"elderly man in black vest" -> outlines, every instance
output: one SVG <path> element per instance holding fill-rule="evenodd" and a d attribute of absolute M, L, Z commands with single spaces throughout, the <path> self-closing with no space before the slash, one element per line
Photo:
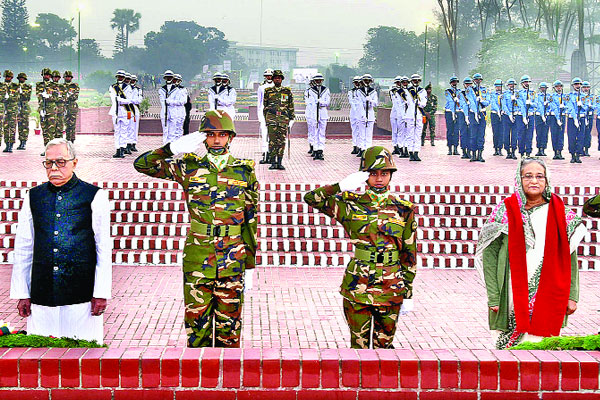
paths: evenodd
<path fill-rule="evenodd" d="M 58 137 L 46 145 L 45 159 L 42 163 L 46 170 L 49 181 L 30 190 L 24 199 L 18 220 L 10 294 L 11 298 L 19 299 L 17 307 L 20 317 L 27 317 L 27 331 L 31 334 L 92 340 L 103 342 L 103 314 L 111 294 L 112 270 L 112 246 L 110 236 L 110 207 L 107 192 L 78 178 L 73 172 L 78 162 L 72 143 Z"/>

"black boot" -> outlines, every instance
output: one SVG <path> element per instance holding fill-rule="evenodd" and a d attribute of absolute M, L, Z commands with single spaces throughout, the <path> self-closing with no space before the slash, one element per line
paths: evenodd
<path fill-rule="evenodd" d="M 418 152 L 413 152 L 413 161 L 421 161 L 421 159 L 419 157 Z"/>
<path fill-rule="evenodd" d="M 463 153 L 461 157 L 461 159 L 469 159 L 470 157 L 468 153 L 468 150 L 464 149 L 462 149 L 462 153 Z"/>
<path fill-rule="evenodd" d="M 507 154 L 506 159 L 512 159 L 512 151 L 511 149 L 507 149 Z"/>
<path fill-rule="evenodd" d="M 409 152 L 408 151 L 409 161 L 414 161 L 414 157 L 413 152 Z"/>
<path fill-rule="evenodd" d="M 285 168 L 282 164 L 282 162 L 283 156 L 278 156 L 277 159 L 277 169 L 280 170 L 285 170 Z"/>
<path fill-rule="evenodd" d="M 582 157 L 578 154 L 576 154 L 576 163 L 582 163 L 581 158 L 579 157 Z"/>
<path fill-rule="evenodd" d="M 453 155 L 459 155 L 458 146 L 459 145 L 455 145 L 454 148 Z"/>
<path fill-rule="evenodd" d="M 577 157 L 575 153 L 571 153 L 571 158 L 570 163 L 576 163 Z"/>
<path fill-rule="evenodd" d="M 542 148 L 541 151 L 543 157 L 544 155 L 544 157 L 548 155 L 545 153 L 545 149 Z"/>
<path fill-rule="evenodd" d="M 111 157 L 116 158 L 124 158 L 123 152 L 123 148 L 117 148 L 116 151 L 116 153 Z"/>
<path fill-rule="evenodd" d="M 451 155 L 453 154 L 452 147 L 453 146 L 448 146 L 448 151 L 447 155 Z"/>
<path fill-rule="evenodd" d="M 590 156 L 589 152 L 589 148 L 584 148 L 584 152 L 583 156 L 589 157 Z"/>
<path fill-rule="evenodd" d="M 17 146 L 17 150 L 25 150 L 26 148 L 26 141 L 24 140 L 22 141 L 20 141 L 20 143 L 18 147 Z"/>
<path fill-rule="evenodd" d="M 477 161 L 480 162 L 485 162 L 485 160 L 482 155 L 483 154 L 483 150 L 478 150 Z"/>
<path fill-rule="evenodd" d="M 324 160 L 323 154 L 323 150 L 318 150 L 314 153 L 316 153 L 316 157 L 315 155 L 314 160 Z"/>
<path fill-rule="evenodd" d="M 263 157 L 259 162 L 259 164 L 267 164 L 268 162 L 269 155 L 268 152 L 264 152 L 266 153 L 263 153 Z"/>
<path fill-rule="evenodd" d="M 498 156 L 503 156 L 502 149 L 503 148 L 498 148 Z"/>
<path fill-rule="evenodd" d="M 361 158 L 364 153 L 364 150 L 360 149 L 359 150 L 358 154 L 357 152 L 357 157 L 360 158 Z"/>
<path fill-rule="evenodd" d="M 6 143 L 6 147 L 3 152 L 8 153 L 12 153 L 12 149 L 13 145 L 12 143 Z"/>
<path fill-rule="evenodd" d="M 556 149 L 554 152 L 555 153 L 553 159 L 553 160 L 557 160 L 561 159 L 559 157 L 559 153 Z"/>
<path fill-rule="evenodd" d="M 560 160 L 564 160 L 565 159 L 562 155 L 562 150 L 559 150 L 558 152 L 559 158 Z"/>
<path fill-rule="evenodd" d="M 435 146 L 435 142 L 433 137 L 432 137 L 430 142 L 431 144 L 431 146 Z"/>
<path fill-rule="evenodd" d="M 354 146 L 352 151 L 351 154 L 357 154 L 359 150 L 360 149 L 356 146 Z"/>
<path fill-rule="evenodd" d="M 538 152 L 536 153 L 536 157 L 539 157 L 543 156 L 543 152 L 541 148 L 538 148 Z"/>
<path fill-rule="evenodd" d="M 124 155 L 130 155 L 132 154 L 130 150 L 129 145 L 126 145 L 128 146 L 122 148 L 122 151 Z"/>
<path fill-rule="evenodd" d="M 313 155 L 313 145 L 311 144 L 308 152 L 307 153 L 311 155 Z"/>
<path fill-rule="evenodd" d="M 477 152 L 477 150 L 473 150 L 472 152 L 471 150 L 471 157 L 470 162 L 474 162 L 478 161 Z"/>

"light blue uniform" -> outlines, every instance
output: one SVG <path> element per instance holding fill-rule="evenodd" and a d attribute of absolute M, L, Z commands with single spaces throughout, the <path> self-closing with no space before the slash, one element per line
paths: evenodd
<path fill-rule="evenodd" d="M 535 109 L 534 105 L 535 97 L 535 93 L 533 90 L 523 88 L 519 90 L 518 104 L 523 118 L 516 119 L 519 145 L 519 151 L 521 155 L 530 154 L 532 150 L 533 133 L 535 122 Z M 524 120 L 528 121 L 526 126 Z"/>
<path fill-rule="evenodd" d="M 458 120 L 458 113 L 460 110 L 460 106 L 456 103 L 455 99 L 458 93 L 458 89 L 451 87 L 445 90 L 445 104 L 444 108 L 445 112 L 446 128 L 447 143 L 448 147 L 453 146 L 458 146 L 459 142 L 459 129 L 460 123 Z"/>
<path fill-rule="evenodd" d="M 486 108 L 489 104 L 487 89 L 483 86 L 472 85 L 467 92 L 467 96 L 469 101 L 469 116 L 471 124 L 470 127 L 470 150 L 472 151 L 483 150 L 485 141 L 486 113 Z"/>
<path fill-rule="evenodd" d="M 504 148 L 508 151 L 514 151 L 517 149 L 519 138 L 517 128 L 517 122 L 521 117 L 521 110 L 518 104 L 519 91 L 507 89 L 503 94 L 502 105 L 503 116 L 502 116 L 504 136 Z"/>
<path fill-rule="evenodd" d="M 459 122 L 459 126 L 460 146 L 464 153 L 470 151 L 470 123 L 472 123 L 469 118 L 469 101 L 464 89 L 458 91 L 459 103 L 460 107 L 460 111 L 458 115 L 460 120 Z M 467 125 L 467 119 L 470 122 Z"/>
<path fill-rule="evenodd" d="M 488 98 L 490 105 L 490 117 L 493 135 L 493 139 L 494 147 L 498 152 L 503 148 L 504 138 L 503 126 L 502 121 L 502 108 L 503 92 L 493 91 L 494 92 L 489 91 Z"/>
<path fill-rule="evenodd" d="M 534 101 L 535 115 L 536 145 L 536 146 L 541 153 L 547 148 L 548 140 L 548 134 L 550 125 L 548 119 L 550 112 L 550 105 L 552 102 L 552 95 L 548 93 L 546 88 L 546 93 L 542 93 L 541 88 L 540 91 L 536 96 Z"/>
<path fill-rule="evenodd" d="M 568 101 L 568 95 L 556 92 L 552 94 L 552 101 L 550 104 L 550 114 L 548 117 L 548 123 L 550 127 L 553 151 L 560 152 L 564 149 L 564 137 L 566 114 L 566 104 Z"/>
<path fill-rule="evenodd" d="M 568 118 L 567 131 L 569 152 L 573 155 L 579 156 L 583 155 L 587 109 L 584 99 L 585 96 L 579 91 L 575 91 L 569 92 L 569 99 L 566 106 Z M 579 122 L 579 126 L 574 125 L 576 120 Z"/>

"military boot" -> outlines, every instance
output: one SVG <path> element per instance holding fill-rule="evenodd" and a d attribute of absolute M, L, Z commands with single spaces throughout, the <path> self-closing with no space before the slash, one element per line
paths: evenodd
<path fill-rule="evenodd" d="M 431 137 L 430 144 L 431 142 L 431 146 L 435 146 L 435 142 L 434 137 Z"/>
<path fill-rule="evenodd" d="M 131 145 L 130 150 L 133 152 L 138 152 L 137 147 L 136 149 L 136 144 L 134 143 L 132 144 Z"/>
<path fill-rule="evenodd" d="M 358 151 L 357 156 L 359 158 L 361 158 L 364 153 L 365 150 L 359 149 L 359 153 Z"/>
<path fill-rule="evenodd" d="M 463 148 L 462 151 L 461 159 L 466 159 L 470 158 L 468 154 L 468 150 L 467 150 Z"/>
<path fill-rule="evenodd" d="M 477 161 L 480 162 L 485 162 L 485 160 L 482 155 L 483 154 L 483 150 L 478 150 L 477 153 Z"/>
<path fill-rule="evenodd" d="M 413 161 L 421 161 L 421 159 L 419 157 L 418 152 L 413 152 Z"/>
<path fill-rule="evenodd" d="M 400 158 L 410 158 L 410 155 L 407 147 L 403 147 L 402 150 L 403 148 L 403 156 Z"/>
<path fill-rule="evenodd" d="M 285 170 L 285 168 L 282 164 L 282 162 L 283 156 L 278 156 L 277 159 L 276 165 L 278 170 Z"/>
<path fill-rule="evenodd" d="M 314 145 L 310 144 L 310 147 L 308 152 L 307 153 L 311 155 L 313 155 L 313 146 Z"/>
<path fill-rule="evenodd" d="M 562 150 L 559 150 L 558 152 L 559 160 L 563 160 L 565 159 L 562 155 Z"/>
<path fill-rule="evenodd" d="M 323 150 L 317 150 L 316 153 L 316 155 L 314 159 L 317 160 L 324 160 L 323 154 Z"/>
<path fill-rule="evenodd" d="M 400 150 L 398 146 L 396 144 L 392 153 L 393 154 L 398 154 L 398 155 L 400 154 Z"/>
<path fill-rule="evenodd" d="M 581 155 L 577 153 L 575 154 L 576 158 L 576 163 L 582 163 L 581 158 L 580 159 Z"/>
<path fill-rule="evenodd" d="M 448 146 L 448 151 L 447 155 L 451 155 L 453 154 L 452 147 L 453 146 Z"/>
<path fill-rule="evenodd" d="M 129 148 L 129 146 L 121 148 L 122 150 L 122 154 L 126 155 L 130 155 L 132 154 Z"/>
<path fill-rule="evenodd" d="M 571 158 L 570 163 L 576 163 L 577 158 L 575 153 L 571 153 Z"/>
<path fill-rule="evenodd" d="M 458 146 L 459 145 L 455 145 L 454 148 L 453 155 L 459 155 Z"/>
<path fill-rule="evenodd" d="M 124 158 L 123 151 L 122 153 L 122 148 L 117 148 L 116 151 L 116 153 L 111 157 L 116 158 Z"/>
<path fill-rule="evenodd" d="M 556 150 L 553 152 L 555 153 L 553 159 L 554 160 L 558 160 L 560 159 L 558 153 L 560 153 Z"/>
<path fill-rule="evenodd" d="M 587 148 L 584 148 L 584 151 L 583 156 L 589 157 L 590 156 L 589 152 L 589 148 L 585 147 Z"/>
<path fill-rule="evenodd" d="M 13 145 L 12 143 L 6 143 L 6 147 L 3 151 L 3 152 L 8 153 L 12 153 L 12 149 Z"/>
<path fill-rule="evenodd" d="M 354 146 L 352 151 L 351 154 L 357 154 L 359 150 L 360 149 L 356 146 Z"/>
<path fill-rule="evenodd" d="M 263 157 L 259 162 L 259 164 L 267 164 L 268 162 L 268 152 L 265 152 L 261 155 L 263 155 Z"/>
<path fill-rule="evenodd" d="M 20 143 L 18 147 L 17 146 L 17 150 L 25 150 L 26 148 L 26 141 L 24 140 L 22 141 L 20 141 Z"/>
<path fill-rule="evenodd" d="M 473 150 L 471 153 L 471 157 L 470 162 L 474 162 L 478 161 L 478 155 L 477 157 L 478 152 L 477 150 Z"/>

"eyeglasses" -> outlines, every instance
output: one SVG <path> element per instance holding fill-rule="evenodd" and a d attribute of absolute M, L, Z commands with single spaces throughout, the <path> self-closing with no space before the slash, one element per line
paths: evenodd
<path fill-rule="evenodd" d="M 71 159 L 66 159 L 48 160 L 42 161 L 42 165 L 47 169 L 51 169 L 54 164 L 59 168 L 65 167 L 68 161 L 71 161 L 75 159 L 73 158 Z"/>
<path fill-rule="evenodd" d="M 542 174 L 532 175 L 534 174 L 527 174 L 520 177 L 525 181 L 533 181 L 534 179 L 538 181 L 543 180 L 545 180 L 546 176 Z"/>

